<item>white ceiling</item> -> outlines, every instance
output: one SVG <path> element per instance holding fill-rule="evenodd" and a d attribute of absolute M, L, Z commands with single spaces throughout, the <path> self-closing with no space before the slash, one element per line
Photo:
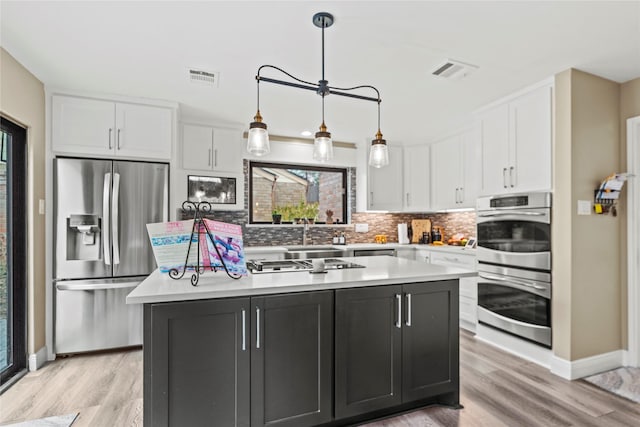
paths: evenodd
<path fill-rule="evenodd" d="M 335 16 L 335 25 L 325 30 L 326 78 L 332 86 L 347 87 L 370 83 L 381 91 L 382 130 L 387 141 L 408 144 L 426 143 L 464 123 L 470 112 L 503 96 L 572 67 L 622 83 L 640 76 L 640 1 L 459 2 L 401 1 L 306 1 L 107 2 L 1 1 L 0 6 L 0 44 L 46 85 L 55 88 L 177 101 L 184 115 L 204 116 L 216 121 L 234 123 L 247 128 L 256 110 L 256 71 L 261 64 L 273 64 L 302 79 L 315 82 L 321 78 L 321 31 L 310 22 L 314 13 L 325 10 Z M 321 98 L 309 91 L 261 83 L 261 112 L 272 134 L 298 136 L 305 129 L 315 132 L 320 124 Z M 376 131 L 376 103 L 329 95 L 326 101 L 326 123 L 335 140 L 362 143 L 373 138 Z M 475 73 L 457 82 L 431 76 L 431 70 L 448 58 L 480 66 Z M 220 72 L 219 87 L 211 88 L 187 82 L 188 67 Z M 284 80 L 284 75 L 268 70 L 261 75 Z"/>

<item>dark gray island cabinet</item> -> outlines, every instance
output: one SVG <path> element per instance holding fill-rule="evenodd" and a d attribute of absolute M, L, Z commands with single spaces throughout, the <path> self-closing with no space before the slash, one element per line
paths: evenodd
<path fill-rule="evenodd" d="M 148 427 L 249 426 L 331 426 L 348 425 L 433 403 L 459 407 L 458 279 L 439 281 L 245 297 L 145 304 L 144 371 L 144 425 Z"/>

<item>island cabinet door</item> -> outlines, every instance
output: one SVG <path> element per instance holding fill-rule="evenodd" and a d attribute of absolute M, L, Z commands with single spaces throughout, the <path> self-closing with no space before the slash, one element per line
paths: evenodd
<path fill-rule="evenodd" d="M 316 425 L 332 421 L 333 295 L 333 291 L 314 292 L 257 297 L 251 298 L 252 317 L 251 328 L 251 426 L 301 427 Z"/>
<path fill-rule="evenodd" d="M 249 298 L 235 298 L 233 299 L 154 304 L 145 304 L 144 311 L 145 332 L 144 337 L 144 426 L 149 427 L 250 426 L 250 387 Z"/>
<path fill-rule="evenodd" d="M 403 344 L 403 402 L 410 402 L 458 390 L 459 377 L 458 280 L 449 281 L 409 284 L 403 286 L 404 295 Z M 457 396 L 452 396 L 452 404 L 458 404 Z"/>
<path fill-rule="evenodd" d="M 400 285 L 335 290 L 336 317 L 335 340 L 335 418 L 345 418 L 401 404 L 401 349 L 402 329 L 401 319 L 402 289 Z"/>

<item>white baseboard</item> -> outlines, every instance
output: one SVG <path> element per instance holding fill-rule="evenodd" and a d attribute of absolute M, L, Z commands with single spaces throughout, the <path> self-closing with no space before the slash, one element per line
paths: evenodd
<path fill-rule="evenodd" d="M 574 380 L 623 366 L 625 355 L 623 350 L 618 350 L 611 352 L 572 361 L 568 361 L 554 355 L 551 361 L 551 373 L 569 380 Z"/>
<path fill-rule="evenodd" d="M 553 354 L 551 350 L 545 347 L 537 345 L 526 340 L 521 339 L 509 334 L 500 331 L 494 328 L 478 323 L 476 331 L 476 338 L 488 343 L 505 351 L 549 369 L 551 358 Z"/>
<path fill-rule="evenodd" d="M 41 367 L 47 360 L 47 346 L 43 347 L 35 353 L 29 355 L 28 361 L 28 365 L 29 371 L 35 371 Z"/>

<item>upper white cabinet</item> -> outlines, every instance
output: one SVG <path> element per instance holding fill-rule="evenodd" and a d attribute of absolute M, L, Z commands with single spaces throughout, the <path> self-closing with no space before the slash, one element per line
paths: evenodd
<path fill-rule="evenodd" d="M 480 157 L 479 128 L 475 127 L 462 133 L 447 138 L 431 145 L 432 159 L 431 165 L 432 177 L 432 208 L 437 210 L 474 207 L 479 189 L 480 173 L 479 169 Z"/>
<path fill-rule="evenodd" d="M 163 107 L 84 98 L 55 94 L 52 98 L 52 150 L 57 153 L 85 155 L 114 156 L 168 160 L 171 158 L 172 146 L 173 122 L 172 109 Z"/>
<path fill-rule="evenodd" d="M 368 167 L 368 191 L 367 206 L 369 210 L 401 211 L 403 207 L 403 151 L 402 147 L 388 145 L 389 157 L 389 164 L 381 168 Z"/>
<path fill-rule="evenodd" d="M 234 173 L 242 173 L 243 166 L 242 157 L 242 138 L 241 131 L 237 130 L 217 128 L 201 125 L 183 124 L 183 169 L 192 169 Z"/>
<path fill-rule="evenodd" d="M 410 146 L 404 147 L 404 210 L 410 212 L 430 210 L 430 202 L 430 176 L 429 172 L 430 158 L 430 147 L 426 145 Z"/>
<path fill-rule="evenodd" d="M 535 89 L 509 101 L 480 113 L 482 149 L 482 185 L 480 193 L 484 195 L 492 195 L 526 191 L 551 190 L 551 153 L 552 131 L 552 86 L 549 84 Z"/>

